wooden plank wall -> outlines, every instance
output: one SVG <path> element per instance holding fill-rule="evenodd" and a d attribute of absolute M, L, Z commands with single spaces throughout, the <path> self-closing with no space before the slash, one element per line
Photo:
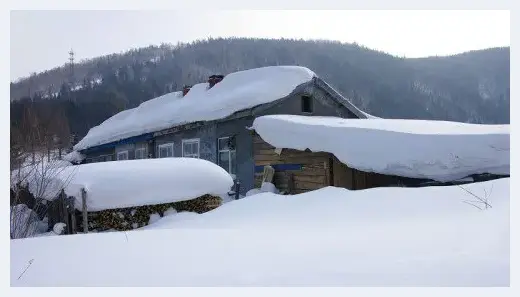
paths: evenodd
<path fill-rule="evenodd" d="M 337 187 L 343 187 L 352 190 L 358 190 L 386 186 L 394 186 L 399 184 L 400 178 L 396 176 L 384 175 L 376 173 L 366 172 L 351 168 L 341 162 L 335 157 L 333 157 L 333 185 Z"/>
<path fill-rule="evenodd" d="M 292 169 L 275 170 L 273 182 L 276 187 L 281 191 L 291 194 L 297 194 L 329 186 L 343 187 L 352 190 L 358 190 L 376 187 L 391 186 L 395 186 L 402 182 L 400 177 L 360 171 L 349 167 L 338 160 L 334 155 L 327 153 L 294 150 L 292 149 L 283 149 L 280 155 L 275 152 L 275 148 L 264 141 L 257 135 L 253 135 L 253 154 L 256 167 L 268 165 L 275 167 L 281 164 L 286 164 L 280 167 L 290 168 Z M 259 188 L 261 185 L 263 170 L 255 170 L 255 187 Z"/>
<path fill-rule="evenodd" d="M 264 141 L 258 135 L 254 135 L 253 140 L 253 154 L 256 167 L 268 165 L 287 164 L 294 165 L 291 167 L 298 167 L 297 169 L 289 170 L 275 170 L 273 182 L 280 191 L 285 191 L 290 194 L 296 194 L 325 187 L 333 184 L 332 179 L 331 170 L 332 161 L 331 154 L 325 153 L 316 153 L 305 151 L 301 151 L 290 149 L 283 149 L 280 155 L 275 152 L 275 148 Z M 255 173 L 255 187 L 260 187 L 261 183 L 263 170 L 257 170 Z"/>

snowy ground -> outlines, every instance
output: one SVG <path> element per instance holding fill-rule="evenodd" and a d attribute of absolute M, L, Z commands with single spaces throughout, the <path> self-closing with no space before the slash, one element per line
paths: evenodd
<path fill-rule="evenodd" d="M 383 188 L 360 191 L 351 191 L 331 187 L 299 195 L 287 196 L 264 193 L 229 202 L 209 213 L 197 215 L 183 213 L 167 216 L 142 230 L 96 234 L 45 237 L 11 240 L 11 286 L 238 286 L 243 285 L 270 286 L 329 285 L 352 286 L 509 286 L 509 178 L 482 183 L 461 186 L 475 195 L 488 198 L 492 208 L 481 210 L 462 201 L 481 205 L 476 198 L 458 186 L 408 189 L 404 188 Z"/>

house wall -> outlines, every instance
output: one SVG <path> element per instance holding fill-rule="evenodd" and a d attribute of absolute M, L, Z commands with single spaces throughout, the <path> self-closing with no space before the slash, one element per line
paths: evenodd
<path fill-rule="evenodd" d="M 253 153 L 254 151 L 254 160 L 256 168 L 255 177 L 255 186 L 260 187 L 262 181 L 262 177 L 264 166 L 268 165 L 273 167 L 275 171 L 273 183 L 279 190 L 291 194 L 297 194 L 329 186 L 333 184 L 331 172 L 332 156 L 328 153 L 301 151 L 290 149 L 283 149 L 280 154 L 277 154 L 274 147 L 266 143 L 260 136 L 255 135 L 253 140 L 254 144 Z"/>
<path fill-rule="evenodd" d="M 236 174 L 240 184 L 240 193 L 244 195 L 251 189 L 254 187 L 254 172 L 253 149 L 252 132 L 246 128 L 251 126 L 253 121 L 251 117 L 234 120 L 217 123 L 216 136 L 214 143 L 215 147 L 214 151 L 215 155 L 215 160 L 217 160 L 217 149 L 218 151 L 217 139 L 222 137 L 235 136 L 236 138 Z"/>
<path fill-rule="evenodd" d="M 135 150 L 140 148 L 145 147 L 147 148 L 147 152 L 150 153 L 150 150 L 154 148 L 150 146 L 148 142 L 136 142 L 138 143 L 127 144 L 116 146 L 114 150 L 114 160 L 117 160 L 117 153 L 125 151 L 128 151 L 128 159 L 131 160 L 135 159 Z"/>
<path fill-rule="evenodd" d="M 126 144 L 124 145 L 116 146 L 115 149 L 115 160 L 117 160 L 117 154 L 121 152 L 128 151 L 128 159 L 130 160 L 134 159 L 135 148 L 135 144 Z"/>
<path fill-rule="evenodd" d="M 156 157 L 159 157 L 158 150 L 159 145 L 174 142 L 174 157 L 182 157 L 182 140 L 198 138 L 200 139 L 199 150 L 200 158 L 216 163 L 217 162 L 216 155 L 216 141 L 215 134 L 216 124 L 210 124 L 197 128 L 180 131 L 176 133 L 159 136 L 155 138 L 155 148 L 154 148 Z"/>
<path fill-rule="evenodd" d="M 267 143 L 256 134 L 253 138 L 253 156 L 256 168 L 255 173 L 255 186 L 260 187 L 263 175 L 263 167 L 269 165 L 273 167 L 275 171 L 273 180 L 273 184 L 280 190 L 290 194 L 296 194 L 318 189 L 328 186 L 340 187 L 352 190 L 360 190 L 378 187 L 405 186 L 413 186 L 422 180 L 361 171 L 349 167 L 338 160 L 333 154 L 320 152 L 301 151 L 290 149 L 283 149 L 280 154 L 277 154 L 274 147 Z"/>
<path fill-rule="evenodd" d="M 356 116 L 345 107 L 334 100 L 322 90 L 318 88 L 308 86 L 303 88 L 293 95 L 277 104 L 266 108 L 257 113 L 257 116 L 279 114 L 285 114 L 309 116 L 331 116 L 345 118 L 356 118 Z M 301 97 L 304 95 L 309 95 L 312 99 L 313 113 L 308 113 L 302 112 L 302 106 Z"/>
<path fill-rule="evenodd" d="M 114 148 L 109 149 L 101 150 L 100 150 L 93 152 L 90 153 L 86 156 L 85 163 L 94 163 L 96 158 L 104 156 L 104 157 L 109 156 L 111 156 L 112 160 L 116 160 L 115 156 L 115 152 Z"/>

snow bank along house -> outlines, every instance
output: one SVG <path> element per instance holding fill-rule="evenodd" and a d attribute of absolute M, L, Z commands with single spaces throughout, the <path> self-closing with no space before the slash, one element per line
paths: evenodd
<path fill-rule="evenodd" d="M 295 66 L 271 66 L 232 73 L 226 76 L 212 74 L 207 82 L 185 87 L 182 91 L 170 93 L 147 101 L 135 108 L 120 112 L 92 129 L 73 149 L 85 156 L 83 163 L 151 158 L 185 157 L 206 159 L 219 165 L 240 181 L 240 193 L 244 194 L 261 183 L 264 166 L 269 165 L 275 169 L 274 182 L 276 187 L 289 193 L 299 193 L 331 185 L 354 189 L 411 183 L 423 180 L 361 171 L 349 167 L 330 152 L 312 152 L 307 148 L 274 147 L 271 143 L 267 143 L 253 128 L 254 119 L 270 115 L 296 115 L 308 117 L 320 116 L 342 118 L 368 119 L 373 117 L 357 108 L 309 69 Z M 337 134 L 338 140 L 346 136 Z"/>

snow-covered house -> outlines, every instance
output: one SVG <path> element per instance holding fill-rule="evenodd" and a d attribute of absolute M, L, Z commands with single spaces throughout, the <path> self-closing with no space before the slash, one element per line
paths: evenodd
<path fill-rule="evenodd" d="M 87 158 L 83 162 L 90 162 L 150 158 L 183 157 L 201 158 L 216 163 L 240 181 L 242 194 L 259 185 L 265 165 L 271 165 L 275 170 L 275 186 L 293 194 L 330 186 L 337 186 L 352 189 L 362 189 L 380 186 L 407 185 L 429 182 L 449 182 L 484 174 L 509 176 L 509 125 L 472 125 L 452 122 L 380 119 L 364 113 L 307 68 L 294 66 L 271 66 L 232 73 L 226 76 L 214 75 L 206 82 L 144 102 L 138 107 L 118 113 L 90 131 L 74 148 L 77 155 Z"/>
<path fill-rule="evenodd" d="M 291 193 L 300 193 L 329 186 L 341 187 L 354 190 L 385 186 L 416 186 L 457 184 L 509 176 L 510 168 L 510 151 L 509 125 L 482 125 L 440 121 L 388 119 L 374 119 L 366 120 L 331 117 L 284 115 L 269 115 L 256 118 L 252 124 L 255 132 L 253 153 L 256 169 L 268 165 L 275 169 L 274 184 L 278 189 Z M 257 187 L 261 184 L 261 173 L 256 175 Z"/>
<path fill-rule="evenodd" d="M 207 82 L 188 87 L 182 91 L 170 93 L 147 101 L 135 108 L 120 112 L 89 131 L 87 135 L 74 146 L 74 150 L 84 156 L 85 163 L 119 160 L 149 158 L 182 157 L 202 158 L 218 164 L 241 182 L 240 192 L 244 194 L 254 187 L 255 172 L 263 171 L 262 166 L 255 166 L 253 154 L 254 133 L 251 129 L 254 119 L 261 116 L 281 114 L 365 119 L 372 117 L 357 108 L 309 69 L 295 66 L 272 66 L 231 73 L 224 77 L 218 75 L 210 77 Z"/>

